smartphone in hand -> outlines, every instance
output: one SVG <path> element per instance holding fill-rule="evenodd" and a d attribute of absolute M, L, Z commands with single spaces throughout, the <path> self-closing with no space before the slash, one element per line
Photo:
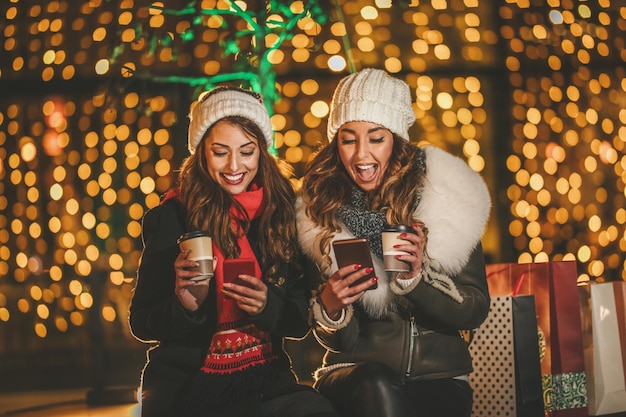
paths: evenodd
<path fill-rule="evenodd" d="M 238 277 L 243 274 L 253 276 L 255 276 L 255 261 L 250 258 L 234 258 L 232 259 L 225 259 L 223 264 L 224 282 L 227 283 L 233 283 L 239 285 L 248 286 L 250 285 Z"/>
<path fill-rule="evenodd" d="M 366 239 L 362 238 L 355 238 L 351 239 L 339 240 L 333 242 L 333 248 L 338 265 L 340 268 L 352 264 L 360 264 L 363 268 L 372 267 L 372 272 L 361 279 L 352 284 L 351 287 L 359 284 L 365 281 L 370 280 L 375 276 L 369 245 Z M 373 284 L 368 290 L 375 289 L 378 287 L 378 283 Z"/>

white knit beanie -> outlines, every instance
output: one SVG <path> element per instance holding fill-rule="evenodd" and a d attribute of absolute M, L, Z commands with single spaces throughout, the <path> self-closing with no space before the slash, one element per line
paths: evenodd
<path fill-rule="evenodd" d="M 221 86 L 202 94 L 189 115 L 190 122 L 188 134 L 188 151 L 193 154 L 210 127 L 221 119 L 230 116 L 241 116 L 254 122 L 263 133 L 266 144 L 268 148 L 272 145 L 273 134 L 270 118 L 259 94 L 251 91 L 235 87 L 229 87 Z"/>
<path fill-rule="evenodd" d="M 416 120 L 412 105 L 412 101 L 409 86 L 403 81 L 390 76 L 384 70 L 368 68 L 347 76 L 341 80 L 335 90 L 330 108 L 330 113 L 327 128 L 327 134 L 329 142 L 333 140 L 340 127 L 345 123 L 355 121 L 365 121 L 381 125 L 405 140 L 409 140 L 408 130 Z"/>

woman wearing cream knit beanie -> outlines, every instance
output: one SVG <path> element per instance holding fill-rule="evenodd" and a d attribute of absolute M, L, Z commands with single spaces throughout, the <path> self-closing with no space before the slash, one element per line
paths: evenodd
<path fill-rule="evenodd" d="M 189 116 L 190 122 L 188 134 L 188 149 L 192 155 L 210 127 L 218 121 L 226 117 L 237 116 L 246 118 L 254 122 L 262 130 L 264 142 L 268 148 L 272 145 L 272 128 L 270 118 L 259 94 L 248 90 L 232 87 L 218 87 L 202 94 L 197 103 L 191 111 Z"/>
<path fill-rule="evenodd" d="M 302 194 L 296 203 L 298 238 L 304 251 L 320 269 L 320 286 L 311 303 L 315 337 L 326 350 L 323 363 L 315 374 L 315 386 L 344 417 L 407 417 L 430 416 L 470 417 L 472 408 L 472 392 L 467 376 L 473 369 L 468 347 L 459 331 L 477 328 L 487 316 L 490 302 L 480 241 L 490 213 L 490 197 L 485 183 L 464 161 L 432 146 L 421 148 L 410 143 L 408 130 L 415 120 L 409 85 L 379 69 L 365 69 L 341 79 L 334 93 L 327 128 L 329 142 L 310 161 L 302 181 Z M 333 241 L 362 237 L 368 241 L 374 268 L 364 268 L 358 264 L 339 267 L 333 249 Z M 398 225 L 405 226 L 404 232 L 397 232 L 402 243 L 395 246 L 393 257 L 406 265 L 405 272 L 386 271 L 383 260 L 382 231 Z"/>
<path fill-rule="evenodd" d="M 310 387 L 298 383 L 287 352 L 283 348 L 283 337 L 302 338 L 309 332 L 308 309 L 309 281 L 304 278 L 296 232 L 293 186 L 268 150 L 272 142 L 272 131 L 269 116 L 258 94 L 233 87 L 219 87 L 202 96 L 191 112 L 188 138 L 190 155 L 180 166 L 177 185 L 167 192 L 161 203 L 146 213 L 142 225 L 143 250 L 130 310 L 129 322 L 134 336 L 151 345 L 141 379 L 141 417 L 339 417 L 328 400 Z M 205 245 L 213 262 L 212 276 L 202 275 L 198 269 L 198 248 Z M 204 242 L 189 251 L 178 247 L 181 237 L 205 234 Z"/>

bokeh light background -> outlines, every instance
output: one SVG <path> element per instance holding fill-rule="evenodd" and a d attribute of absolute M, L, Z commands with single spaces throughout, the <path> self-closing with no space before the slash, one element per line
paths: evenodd
<path fill-rule="evenodd" d="M 222 28 L 228 17 L 197 14 L 194 18 L 161 13 L 140 0 L 7 0 L 0 2 L 0 318 L 0 374 L 15 376 L 32 367 L 44 371 L 65 368 L 74 381 L 86 381 L 93 358 L 94 323 L 101 325 L 111 369 L 127 370 L 136 379 L 145 347 L 134 341 L 127 330 L 127 312 L 141 249 L 141 218 L 175 182 L 176 170 L 186 155 L 187 113 L 203 86 L 190 81 L 241 70 L 241 62 L 223 54 L 234 38 Z M 276 76 L 277 99 L 272 114 L 276 152 L 294 166 L 296 185 L 308 159 L 325 137 L 326 118 L 333 87 L 351 68 L 380 67 L 407 81 L 412 90 L 417 121 L 411 132 L 414 142 L 427 141 L 461 157 L 485 177 L 493 196 L 494 209 L 483 244 L 490 261 L 578 260 L 580 280 L 626 280 L 626 67 L 626 6 L 618 0 L 423 0 L 401 1 L 341 0 L 320 4 L 329 19 L 300 18 L 290 36 L 268 57 Z M 197 10 L 229 7 L 225 1 L 197 1 Z M 165 9 L 182 10 L 189 1 L 158 2 Z M 0 389 L 15 389 L 16 379 L 0 378 Z M 256 1 L 236 3 L 251 11 L 259 9 Z M 229 18 L 232 26 L 244 31 L 248 24 Z M 266 46 L 278 40 L 267 35 Z M 295 11 L 303 3 L 289 2 Z"/>

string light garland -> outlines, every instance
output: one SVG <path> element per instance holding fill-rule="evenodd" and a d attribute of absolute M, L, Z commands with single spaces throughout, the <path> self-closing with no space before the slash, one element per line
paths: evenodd
<path fill-rule="evenodd" d="M 324 139 L 325 121 L 333 88 L 344 73 L 367 66 L 383 68 L 408 82 L 415 97 L 414 109 L 418 119 L 411 135 L 464 157 L 473 169 L 484 175 L 494 195 L 495 210 L 484 240 L 485 251 L 496 260 L 528 262 L 552 259 L 577 259 L 582 279 L 603 280 L 626 279 L 626 158 L 626 115 L 625 110 L 626 8 L 605 0 L 583 4 L 557 0 L 538 5 L 514 0 L 494 6 L 492 1 L 467 0 L 392 2 L 338 1 L 326 4 L 319 2 L 239 2 L 211 1 L 147 3 L 134 0 L 46 1 L 9 0 L 0 4 L 5 39 L 0 49 L 0 253 L 0 340 L 10 332 L 16 345 L 27 345 L 33 333 L 51 343 L 85 328 L 88 311 L 93 308 L 92 277 L 105 271 L 107 283 L 100 312 L 112 336 L 109 343 L 129 343 L 126 314 L 141 248 L 141 217 L 175 181 L 175 169 L 184 155 L 185 118 L 190 103 L 200 91 L 223 82 L 242 84 L 263 94 L 275 131 L 275 152 L 294 166 L 296 184 L 310 155 Z"/>
<path fill-rule="evenodd" d="M 159 3 L 152 3 L 149 8 L 152 16 L 175 16 L 188 22 L 180 32 L 173 35 L 171 32 L 161 35 L 154 33 L 146 35 L 141 29 L 136 31 L 135 42 L 144 37 L 150 44 L 150 54 L 156 54 L 159 48 L 172 48 L 172 60 L 176 60 L 177 54 L 176 48 L 173 44 L 173 37 L 178 36 L 183 44 L 195 42 L 208 25 L 218 27 L 220 32 L 219 44 L 225 58 L 232 58 L 234 64 L 230 71 L 208 76 L 180 76 L 176 75 L 160 76 L 135 71 L 133 67 L 123 66 L 123 71 L 132 76 L 147 78 L 154 82 L 171 83 L 183 83 L 195 88 L 195 96 L 221 83 L 233 83 L 241 87 L 248 88 L 261 94 L 270 116 L 274 114 L 274 106 L 279 97 L 276 85 L 276 75 L 273 69 L 274 62 L 272 55 L 281 49 L 285 41 L 291 40 L 299 30 L 297 26 L 305 20 L 313 22 L 316 27 L 323 27 L 331 17 L 316 0 L 288 2 L 272 0 L 256 2 L 256 10 L 248 10 L 245 2 L 229 1 L 207 2 L 200 1 L 190 2 L 183 8 L 178 10 L 164 7 Z M 112 57 L 112 61 L 116 60 L 123 50 L 119 49 Z M 277 154 L 273 146 L 270 151 Z M 208 2 L 213 6 L 203 6 Z"/>

